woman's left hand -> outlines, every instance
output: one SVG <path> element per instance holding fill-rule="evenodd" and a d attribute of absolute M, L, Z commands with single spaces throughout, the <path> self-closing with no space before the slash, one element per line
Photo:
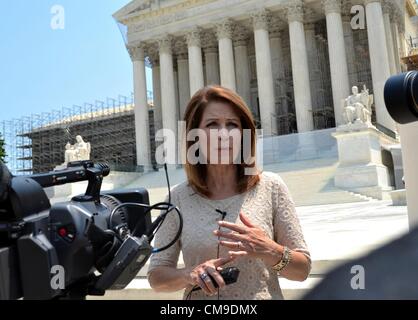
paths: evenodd
<path fill-rule="evenodd" d="M 222 240 L 218 243 L 223 246 L 232 249 L 234 249 L 228 253 L 232 256 L 249 256 L 263 259 L 268 264 L 272 266 L 282 259 L 283 247 L 278 244 L 273 240 L 260 228 L 252 224 L 247 215 L 241 212 L 240 213 L 240 220 L 243 222 L 244 226 L 229 222 L 223 221 L 219 221 L 218 223 L 220 227 L 230 229 L 232 232 L 227 232 L 215 230 L 214 233 L 217 237 L 229 239 L 234 241 L 226 241 Z"/>

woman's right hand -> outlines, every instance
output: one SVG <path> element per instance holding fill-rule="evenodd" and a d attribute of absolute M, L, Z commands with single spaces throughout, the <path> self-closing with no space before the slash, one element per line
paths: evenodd
<path fill-rule="evenodd" d="M 217 289 L 214 285 L 211 279 L 208 275 L 210 274 L 214 279 L 217 283 L 219 288 L 223 288 L 225 286 L 225 282 L 219 272 L 223 269 L 220 267 L 236 259 L 235 255 L 229 257 L 209 260 L 193 268 L 192 270 L 188 269 L 185 270 L 185 274 L 186 280 L 190 285 L 199 287 L 208 295 L 213 295 L 217 293 Z M 207 274 L 207 276 L 204 275 Z"/>

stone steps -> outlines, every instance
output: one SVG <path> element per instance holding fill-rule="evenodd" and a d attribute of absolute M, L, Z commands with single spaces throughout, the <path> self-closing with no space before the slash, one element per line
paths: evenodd
<path fill-rule="evenodd" d="M 371 199 L 357 194 L 336 188 L 333 180 L 338 164 L 337 159 L 334 158 L 330 159 L 320 159 L 305 161 L 299 161 L 288 163 L 282 163 L 264 166 L 263 170 L 278 173 L 287 185 L 297 206 L 304 206 L 343 203 L 353 203 L 357 202 L 370 201 Z M 165 175 L 163 169 L 158 172 L 152 172 L 145 175 L 133 182 L 125 186 L 125 188 L 146 187 L 149 191 L 151 203 L 155 203 L 163 200 L 167 193 L 167 188 L 165 184 Z M 171 187 L 186 180 L 183 168 L 169 171 Z"/>
<path fill-rule="evenodd" d="M 352 196 L 364 201 L 376 201 L 378 200 L 361 194 L 353 193 L 355 192 L 345 191 L 347 192 Z"/>
<path fill-rule="evenodd" d="M 328 204 L 347 203 L 369 201 L 372 199 L 357 194 L 336 188 L 333 180 L 337 167 L 338 163 L 335 162 L 326 166 L 313 168 L 294 170 L 290 167 L 285 167 L 281 169 L 279 166 L 272 166 L 268 167 L 269 171 L 277 172 L 286 183 L 297 206 L 304 206 Z M 297 164 L 300 166 L 304 164 Z"/>

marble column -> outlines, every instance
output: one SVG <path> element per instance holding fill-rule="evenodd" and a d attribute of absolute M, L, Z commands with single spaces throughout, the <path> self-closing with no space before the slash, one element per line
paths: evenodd
<path fill-rule="evenodd" d="M 392 30 L 391 23 L 390 15 L 393 9 L 392 8 L 392 4 L 387 0 L 383 1 L 383 15 L 387 45 L 388 55 L 391 74 L 391 75 L 395 75 L 397 72 L 393 42 Z"/>
<path fill-rule="evenodd" d="M 401 66 L 400 45 L 399 31 L 398 24 L 398 15 L 394 12 L 392 15 L 391 23 L 393 42 L 395 59 L 396 63 L 396 68 L 397 74 L 398 74 L 402 72 Z"/>
<path fill-rule="evenodd" d="M 252 14 L 254 33 L 254 39 L 256 56 L 257 79 L 259 99 L 261 125 L 265 136 L 277 134 L 277 124 L 275 120 L 276 119 L 274 86 L 273 81 L 272 63 L 268 25 L 269 14 L 265 9 Z"/>
<path fill-rule="evenodd" d="M 350 95 L 350 88 L 346 52 L 342 19 L 341 14 L 341 0 L 323 0 L 323 4 L 326 17 L 328 44 L 329 55 L 332 87 L 334 108 L 335 119 L 337 127 L 343 123 L 343 106 L 342 101 Z"/>
<path fill-rule="evenodd" d="M 219 85 L 220 83 L 219 64 L 218 49 L 218 42 L 215 34 L 211 32 L 206 32 L 203 38 L 204 44 L 205 45 L 203 49 L 204 52 L 205 62 L 206 85 L 212 85 L 214 84 Z"/>
<path fill-rule="evenodd" d="M 155 132 L 162 128 L 162 117 L 161 94 L 161 86 L 160 73 L 159 56 L 158 52 L 154 52 L 149 56 L 152 67 L 152 80 L 153 92 L 154 114 L 154 120 Z"/>
<path fill-rule="evenodd" d="M 134 98 L 135 110 L 134 108 L 135 122 L 136 151 L 137 159 L 137 165 L 142 167 L 146 171 L 151 170 L 151 154 L 149 130 L 149 113 L 146 82 L 145 59 L 144 46 L 141 45 L 128 48 L 133 64 L 134 86 Z"/>
<path fill-rule="evenodd" d="M 248 32 L 244 27 L 239 27 L 235 32 L 233 41 L 235 58 L 236 82 L 236 86 L 237 92 L 244 100 L 248 106 L 251 104 L 250 72 L 249 68 L 248 51 Z"/>
<path fill-rule="evenodd" d="M 382 8 L 381 4 L 381 0 L 365 0 L 367 21 L 372 22 L 367 24 L 369 47 L 374 94 L 377 122 L 387 128 L 395 132 L 396 130 L 395 122 L 390 116 L 386 108 L 384 100 L 384 85 L 391 74 L 389 61 L 385 31 L 385 27 Z"/>
<path fill-rule="evenodd" d="M 189 65 L 190 94 L 191 97 L 199 90 L 204 86 L 204 76 L 203 69 L 202 52 L 200 35 L 200 31 L 197 27 L 187 33 L 186 38 L 187 43 L 188 47 Z"/>
<path fill-rule="evenodd" d="M 351 16 L 348 12 L 342 16 L 345 42 L 346 53 L 349 76 L 350 82 L 350 86 L 358 85 L 358 79 L 356 63 L 356 53 L 354 45 L 353 31 L 351 25 Z"/>
<path fill-rule="evenodd" d="M 190 92 L 189 69 L 189 65 L 187 45 L 184 41 L 176 42 L 177 62 L 178 77 L 179 97 L 179 119 L 182 120 L 184 115 L 185 109 L 190 99 Z"/>
<path fill-rule="evenodd" d="M 323 102 L 322 96 L 320 96 L 324 94 L 320 91 L 320 84 L 321 78 L 319 56 L 319 49 L 317 43 L 315 31 L 315 23 L 307 23 L 304 25 L 306 44 L 306 48 L 307 52 L 309 73 L 310 84 L 312 105 L 312 110 L 315 110 L 319 108 L 324 107 Z"/>
<path fill-rule="evenodd" d="M 399 33 L 399 48 L 401 58 L 403 58 L 407 56 L 408 54 L 406 44 L 405 31 L 401 25 L 398 25 Z"/>
<path fill-rule="evenodd" d="M 285 103 L 285 99 L 281 99 L 286 95 L 286 89 L 284 65 L 284 57 L 282 45 L 282 36 L 284 25 L 280 20 L 275 17 L 273 17 L 270 27 L 270 34 L 269 32 L 272 65 L 273 81 L 275 97 L 276 104 L 280 104 L 281 110 L 276 109 L 276 113 L 280 114 L 287 111 L 287 106 Z"/>
<path fill-rule="evenodd" d="M 171 36 L 164 36 L 158 40 L 159 45 L 161 81 L 162 118 L 163 129 L 168 130 L 174 135 L 175 141 L 177 141 L 177 121 L 176 102 L 175 83 L 172 50 L 172 40 Z M 172 153 L 168 157 L 168 164 L 175 165 L 176 160 L 173 161 Z M 177 144 L 174 149 L 177 150 Z"/>
<path fill-rule="evenodd" d="M 287 5 L 287 16 L 289 24 L 289 30 L 293 78 L 296 114 L 298 131 L 301 133 L 311 131 L 314 129 L 312 107 L 309 72 L 307 51 L 303 19 L 303 8 L 302 1 L 295 0 Z"/>
<path fill-rule="evenodd" d="M 218 24 L 217 25 L 217 34 L 219 50 L 220 75 L 221 85 L 235 91 L 236 89 L 236 80 L 235 75 L 233 46 L 232 42 L 233 24 L 230 20 L 225 20 Z"/>
<path fill-rule="evenodd" d="M 270 45 L 272 61 L 272 67 L 273 77 L 276 83 L 279 80 L 284 78 L 284 74 L 283 61 L 284 58 L 282 46 L 282 32 L 279 28 L 275 30 L 270 32 Z"/>
<path fill-rule="evenodd" d="M 401 58 L 407 57 L 406 56 L 410 53 L 408 52 L 407 39 L 405 33 L 405 25 L 404 16 L 400 13 L 397 20 L 398 24 L 399 38 L 399 46 L 400 54 Z"/>
<path fill-rule="evenodd" d="M 206 65 L 205 63 L 206 73 L 206 85 L 210 85 L 214 84 L 219 85 L 220 83 L 219 66 L 218 49 L 213 47 L 208 47 L 204 49 L 205 59 Z"/>
<path fill-rule="evenodd" d="M 176 120 L 180 119 L 179 118 L 180 111 L 179 108 L 179 86 L 178 79 L 179 81 L 178 74 L 178 70 L 177 59 L 176 54 L 173 54 L 173 70 L 174 80 L 175 98 L 175 104 L 176 116 Z"/>

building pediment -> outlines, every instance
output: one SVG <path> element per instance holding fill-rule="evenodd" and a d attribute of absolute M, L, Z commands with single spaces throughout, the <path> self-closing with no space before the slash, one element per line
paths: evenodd
<path fill-rule="evenodd" d="M 219 0 L 134 0 L 114 14 L 113 17 L 120 23 L 127 25 L 132 25 L 142 21 L 174 14 L 181 15 L 188 9 L 217 1 Z"/>
<path fill-rule="evenodd" d="M 134 16 L 148 12 L 152 10 L 153 4 L 156 4 L 160 1 L 154 0 L 133 0 L 114 14 L 113 17 L 120 22 L 129 18 L 130 17 Z"/>

